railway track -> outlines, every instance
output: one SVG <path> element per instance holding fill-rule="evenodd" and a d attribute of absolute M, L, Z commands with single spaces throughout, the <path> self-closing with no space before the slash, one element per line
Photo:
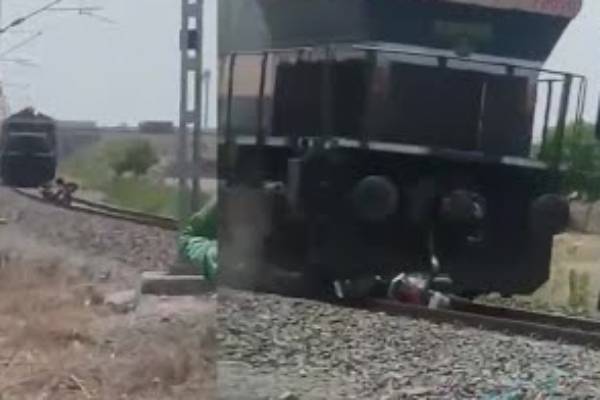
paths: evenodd
<path fill-rule="evenodd" d="M 101 203 L 74 197 L 70 205 L 63 205 L 48 201 L 38 194 L 25 190 L 12 188 L 11 190 L 18 195 L 26 198 L 30 200 L 80 213 L 131 222 L 136 224 L 159 228 L 172 231 L 178 230 L 179 224 L 176 219 L 169 218 L 116 207 Z"/>
<path fill-rule="evenodd" d="M 434 322 L 457 324 L 516 335 L 592 347 L 600 349 L 600 321 L 556 315 L 475 303 L 457 298 L 452 298 L 452 309 L 432 309 L 422 306 L 407 304 L 380 298 L 371 298 L 350 307 L 391 315 L 430 320 Z M 11 189 L 16 193 L 31 200 L 82 213 L 132 222 L 138 224 L 174 231 L 178 229 L 178 220 L 112 206 L 79 198 L 73 198 L 70 206 L 64 206 L 49 202 L 38 195 L 22 189 Z"/>
<path fill-rule="evenodd" d="M 291 297 L 304 298 L 347 308 L 386 314 L 392 316 L 402 316 L 410 318 L 428 320 L 433 322 L 467 326 L 480 329 L 544 340 L 585 346 L 600 349 L 600 321 L 532 311 L 520 309 L 502 307 L 488 304 L 475 303 L 465 299 L 451 296 L 451 307 L 447 309 L 432 309 L 425 306 L 403 303 L 398 301 L 380 297 L 374 297 L 351 303 L 343 302 L 327 297 L 316 298 L 310 295 L 290 294 L 280 279 L 266 284 L 265 288 L 250 290 L 256 292 L 266 292 Z M 233 282 L 228 282 L 224 285 L 240 290 L 249 290 L 239 287 L 232 286 Z"/>
<path fill-rule="evenodd" d="M 407 304 L 385 299 L 371 298 L 353 306 L 353 307 L 395 316 L 402 316 L 419 319 L 424 319 L 440 323 L 459 324 L 472 327 L 533 338 L 592 347 L 600 349 L 600 321 L 556 315 L 475 303 L 461 299 L 452 299 L 452 309 L 432 309 L 422 306 Z"/>

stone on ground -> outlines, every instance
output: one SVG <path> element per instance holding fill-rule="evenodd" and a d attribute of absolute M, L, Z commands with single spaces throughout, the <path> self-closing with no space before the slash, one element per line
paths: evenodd
<path fill-rule="evenodd" d="M 138 293 L 134 290 L 126 290 L 109 294 L 105 299 L 105 304 L 111 308 L 114 312 L 121 313 L 127 313 L 132 311 L 136 308 L 138 301 Z"/>

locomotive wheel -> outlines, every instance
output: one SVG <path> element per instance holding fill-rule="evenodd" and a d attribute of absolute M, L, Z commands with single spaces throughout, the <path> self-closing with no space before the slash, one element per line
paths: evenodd
<path fill-rule="evenodd" d="M 356 214 L 362 219 L 367 221 L 376 222 L 384 220 L 392 215 L 398 209 L 399 195 L 398 189 L 391 180 L 383 176 L 368 176 L 357 183 L 353 189 L 352 196 L 353 207 Z"/>

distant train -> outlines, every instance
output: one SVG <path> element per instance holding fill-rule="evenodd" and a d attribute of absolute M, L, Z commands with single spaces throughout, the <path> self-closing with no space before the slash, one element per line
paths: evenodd
<path fill-rule="evenodd" d="M 27 108 L 7 118 L 3 123 L 0 138 L 0 176 L 4 185 L 25 188 L 38 187 L 53 180 L 56 174 L 57 162 L 56 151 L 57 147 L 56 134 L 56 124 L 53 119 L 31 108 Z"/>
<path fill-rule="evenodd" d="M 144 121 L 139 124 L 139 131 L 143 133 L 150 134 L 175 134 L 175 127 L 173 123 L 168 121 Z"/>

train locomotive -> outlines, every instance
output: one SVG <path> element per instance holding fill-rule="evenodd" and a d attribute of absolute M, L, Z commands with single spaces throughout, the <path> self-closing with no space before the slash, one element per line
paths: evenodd
<path fill-rule="evenodd" d="M 562 34 L 580 10 L 581 1 L 546 2 L 532 1 L 512 2 L 472 0 L 425 2 L 413 0 L 336 0 L 303 2 L 298 0 L 221 1 L 221 61 L 222 77 L 220 153 L 221 215 L 224 225 L 220 235 L 222 274 L 259 280 L 268 266 L 301 274 L 326 291 L 339 282 L 372 281 L 357 296 L 368 294 L 376 280 L 388 282 L 402 272 L 421 272 L 445 278 L 452 290 L 469 297 L 494 291 L 506 296 L 533 292 L 548 280 L 554 236 L 568 227 L 569 204 L 561 195 L 561 152 L 542 162 L 537 156 L 538 148 L 551 140 L 560 145 L 568 123 L 581 123 L 585 101 L 586 80 L 584 76 L 545 69 L 544 64 Z M 242 15 L 253 15 L 252 22 L 244 26 Z"/>
<path fill-rule="evenodd" d="M 53 119 L 41 113 L 37 113 L 30 107 L 10 116 L 3 122 L 0 140 L 0 176 L 4 185 L 23 188 L 37 188 L 55 179 L 57 165 L 56 148 L 56 125 Z"/>

